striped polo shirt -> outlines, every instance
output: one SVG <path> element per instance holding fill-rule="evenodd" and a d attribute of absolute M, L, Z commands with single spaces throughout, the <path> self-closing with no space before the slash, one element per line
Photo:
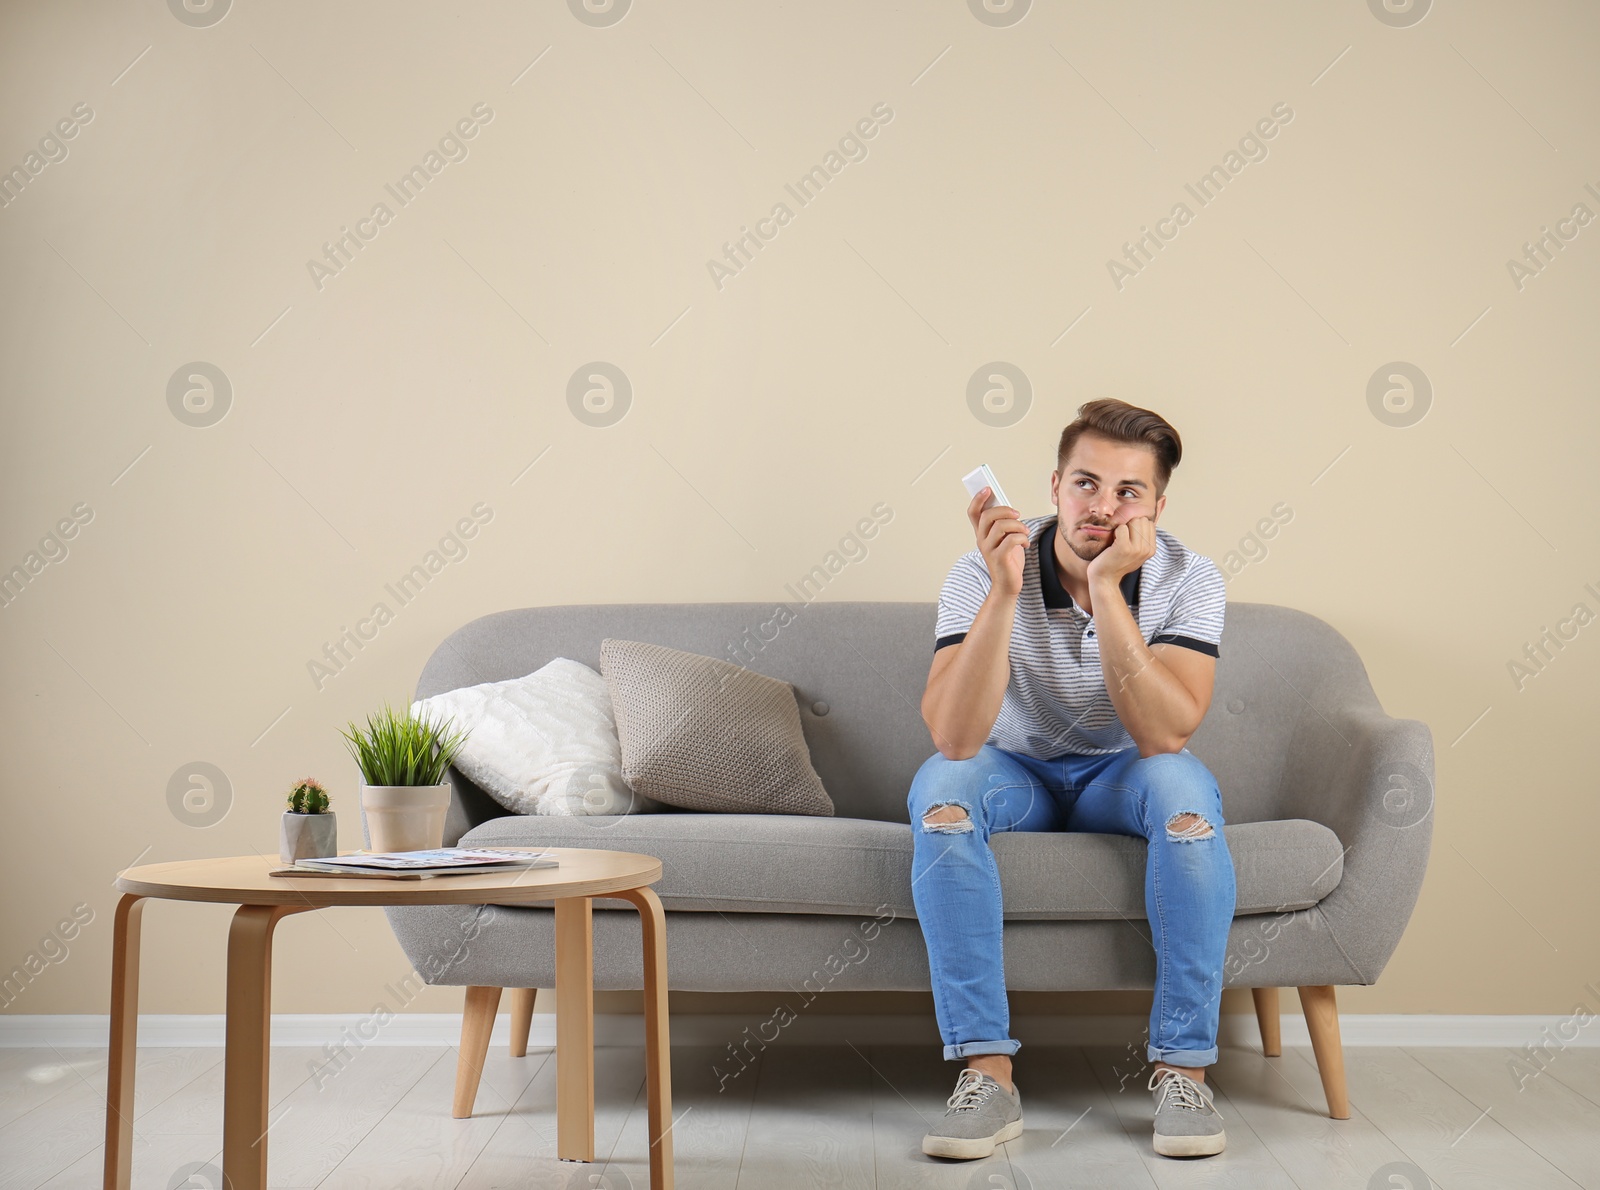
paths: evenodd
<path fill-rule="evenodd" d="M 1082 611 L 1061 584 L 1055 562 L 1056 514 L 1023 519 L 1030 536 L 1009 649 L 1010 676 L 999 715 L 986 743 L 1043 760 L 1063 755 L 1104 754 L 1137 746 L 1120 721 L 1105 685 L 1093 617 Z M 1148 644 L 1172 643 L 1218 657 L 1225 612 L 1225 581 L 1214 562 L 1186 548 L 1172 533 L 1156 526 L 1156 554 L 1121 580 L 1120 590 Z M 947 576 L 938 598 L 935 649 L 963 641 L 991 587 L 982 553 L 975 548 L 958 559 Z"/>

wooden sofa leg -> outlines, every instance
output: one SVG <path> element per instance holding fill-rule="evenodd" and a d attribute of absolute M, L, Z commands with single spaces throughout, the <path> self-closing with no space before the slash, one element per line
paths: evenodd
<path fill-rule="evenodd" d="M 494 1024 L 502 989 L 488 986 L 468 986 L 466 990 L 452 1114 L 454 1118 L 463 1119 L 471 1117 Z"/>
<path fill-rule="evenodd" d="M 510 993 L 510 1052 L 512 1057 L 522 1057 L 526 1056 L 537 992 L 535 988 L 511 988 Z"/>
<path fill-rule="evenodd" d="M 1333 1119 L 1350 1119 L 1350 1113 L 1334 986 L 1311 986 L 1298 989 L 1330 1115 Z"/>
<path fill-rule="evenodd" d="M 1265 1056 L 1281 1057 L 1281 1042 L 1279 989 L 1275 987 L 1257 987 L 1251 988 Z"/>

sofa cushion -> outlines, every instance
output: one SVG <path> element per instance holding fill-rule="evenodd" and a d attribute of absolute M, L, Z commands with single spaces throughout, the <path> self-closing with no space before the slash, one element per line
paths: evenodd
<path fill-rule="evenodd" d="M 798 820 L 784 815 L 670 813 L 644 816 L 594 816 L 575 819 L 504 817 L 482 824 L 463 837 L 462 846 L 508 845 L 595 848 L 650 854 L 663 861 L 663 877 L 654 887 L 667 910 L 872 915 L 887 905 L 899 916 L 915 916 L 910 890 L 912 838 L 907 824 L 839 817 Z M 1005 918 L 1013 920 L 1075 920 L 1143 918 L 1146 841 L 1128 836 L 1066 832 L 1005 832 L 991 836 L 1001 878 Z M 1315 821 L 1292 819 L 1224 826 L 1237 877 L 1237 915 L 1305 909 L 1327 896 L 1341 880 L 1343 849 L 1334 832 Z M 624 907 L 619 899 L 596 898 L 596 906 Z"/>
<path fill-rule="evenodd" d="M 667 804 L 698 811 L 832 816 L 833 805 L 810 761 L 793 689 L 788 683 L 718 659 L 653 644 L 607 638 L 601 645 L 601 670 L 610 692 L 621 749 L 623 777 L 635 792 Z"/>

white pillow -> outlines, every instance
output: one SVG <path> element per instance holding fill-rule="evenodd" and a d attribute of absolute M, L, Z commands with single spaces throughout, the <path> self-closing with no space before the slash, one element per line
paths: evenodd
<path fill-rule="evenodd" d="M 622 776 L 620 747 L 608 687 L 599 673 L 574 659 L 556 658 L 537 671 L 520 678 L 456 689 L 412 703 L 412 712 L 437 725 L 452 719 L 454 729 L 472 729 L 454 761 L 455 767 L 504 807 L 516 813 L 565 816 L 632 813 L 659 810 L 659 802 L 634 793 Z"/>

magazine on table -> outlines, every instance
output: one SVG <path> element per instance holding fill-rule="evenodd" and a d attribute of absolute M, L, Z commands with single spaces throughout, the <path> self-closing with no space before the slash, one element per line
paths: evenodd
<path fill-rule="evenodd" d="M 505 848 L 479 847 L 457 847 L 404 852 L 358 853 L 301 860 L 292 865 L 274 870 L 275 875 L 313 874 L 414 879 L 440 875 L 510 871 L 559 866 L 553 852 Z"/>

